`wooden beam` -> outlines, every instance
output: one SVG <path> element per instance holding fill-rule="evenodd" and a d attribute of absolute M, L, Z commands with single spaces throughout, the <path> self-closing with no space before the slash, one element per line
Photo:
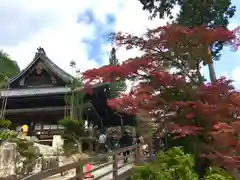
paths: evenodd
<path fill-rule="evenodd" d="M 48 107 L 34 108 L 30 108 L 14 109 L 6 109 L 6 112 L 4 112 L 8 115 L 18 113 L 28 113 L 35 112 L 33 113 L 38 112 L 42 112 L 57 111 L 62 111 L 66 110 L 66 107 L 64 106 L 60 106 L 56 107 Z M 87 108 L 91 106 L 91 105 L 90 101 L 89 103 L 84 104 L 85 108 Z M 70 107 L 67 107 L 67 110 L 70 110 Z"/>
<path fill-rule="evenodd" d="M 66 107 L 62 106 L 58 106 L 60 107 L 48 107 L 34 108 L 30 108 L 14 109 L 8 109 L 6 110 L 6 114 L 9 114 L 22 113 L 39 112 L 43 112 L 54 111 L 61 111 L 66 109 Z M 70 109 L 69 107 L 68 109 Z"/>

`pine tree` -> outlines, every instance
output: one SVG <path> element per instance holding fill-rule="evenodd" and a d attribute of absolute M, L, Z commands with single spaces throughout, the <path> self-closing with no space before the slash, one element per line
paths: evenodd
<path fill-rule="evenodd" d="M 111 83 L 110 88 L 110 97 L 113 98 L 118 97 L 120 93 L 126 90 L 126 84 L 125 80 L 120 80 L 122 81 L 116 81 Z M 116 56 L 116 49 L 113 47 L 110 53 L 109 60 L 109 65 L 119 65 L 119 62 Z"/>
<path fill-rule="evenodd" d="M 110 53 L 109 60 L 109 64 L 112 65 L 118 65 L 119 64 L 118 60 L 116 56 L 116 49 L 113 47 Z"/>

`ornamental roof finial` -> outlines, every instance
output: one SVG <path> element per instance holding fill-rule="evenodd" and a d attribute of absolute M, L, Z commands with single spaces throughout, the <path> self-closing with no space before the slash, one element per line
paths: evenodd
<path fill-rule="evenodd" d="M 42 55 L 46 56 L 46 52 L 45 51 L 42 47 L 38 47 L 37 49 L 36 56 Z"/>

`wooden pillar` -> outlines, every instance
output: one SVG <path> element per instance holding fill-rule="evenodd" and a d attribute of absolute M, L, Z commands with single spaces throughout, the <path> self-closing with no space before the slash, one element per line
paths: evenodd
<path fill-rule="evenodd" d="M 41 118 L 40 122 L 41 126 L 40 131 L 40 137 L 43 131 L 43 122 Z"/>
<path fill-rule="evenodd" d="M 118 169 L 117 171 L 118 166 L 117 155 L 115 152 L 113 155 L 113 178 L 114 180 L 118 180 Z"/>
<path fill-rule="evenodd" d="M 135 162 L 136 165 L 139 165 L 141 162 L 142 157 L 141 156 L 141 152 L 140 145 L 137 145 L 136 148 Z"/>
<path fill-rule="evenodd" d="M 152 138 L 153 137 L 149 138 L 148 144 L 148 148 L 149 158 L 151 161 L 153 158 L 153 142 Z"/>
<path fill-rule="evenodd" d="M 83 180 L 84 175 L 83 170 L 83 166 L 82 168 L 80 163 L 78 167 L 76 167 L 76 178 L 77 176 L 76 180 Z"/>

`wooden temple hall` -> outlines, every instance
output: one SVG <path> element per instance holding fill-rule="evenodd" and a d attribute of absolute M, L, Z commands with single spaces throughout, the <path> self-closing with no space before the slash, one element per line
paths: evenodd
<path fill-rule="evenodd" d="M 5 118 L 11 120 L 12 123 L 16 130 L 20 130 L 20 127 L 25 124 L 29 125 L 34 123 L 34 129 L 39 135 L 39 139 L 51 139 L 53 135 L 61 134 L 63 127 L 58 125 L 58 121 L 63 118 L 66 108 L 65 98 L 67 94 L 71 93 L 70 85 L 74 78 L 59 67 L 48 58 L 43 48 L 38 48 L 33 60 L 27 67 L 9 81 L 7 89 L 3 89 L 0 91 L 1 95 L 1 103 L 3 106 L 6 101 Z M 108 90 L 109 90 L 108 84 L 104 84 L 93 88 L 93 92 L 91 95 L 87 95 L 83 100 L 91 106 L 86 107 L 85 120 L 91 124 L 100 128 L 104 127 L 124 125 L 134 125 L 134 118 L 126 115 L 115 112 L 107 106 L 107 100 L 109 96 Z"/>

